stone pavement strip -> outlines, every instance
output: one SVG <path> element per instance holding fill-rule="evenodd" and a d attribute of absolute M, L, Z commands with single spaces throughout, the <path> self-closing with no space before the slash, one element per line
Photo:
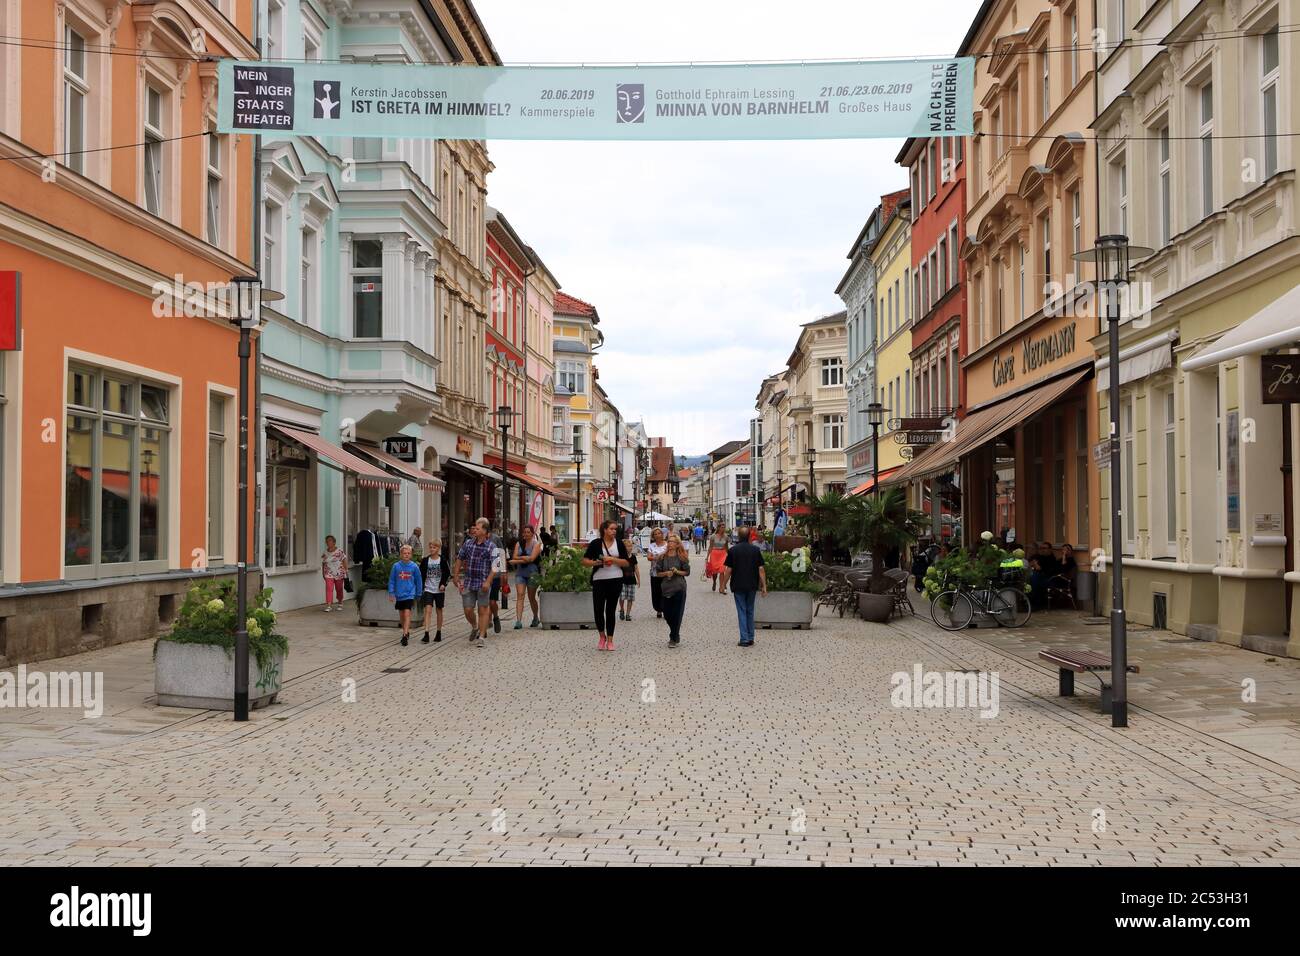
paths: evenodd
<path fill-rule="evenodd" d="M 1143 661 L 1145 686 L 1133 681 L 1131 728 L 1113 731 L 1081 679 L 1079 699 L 1058 701 L 1055 672 L 1034 661 L 1036 643 L 1065 644 L 1081 638 L 1053 614 L 1020 632 L 944 633 L 919 616 L 888 626 L 823 616 L 811 631 L 760 631 L 755 648 L 737 648 L 732 601 L 691 585 L 682 649 L 668 649 L 665 629 L 642 602 L 632 623 L 619 625 L 617 652 L 598 653 L 592 631 L 505 630 L 480 650 L 468 644 L 464 623 L 453 624 L 443 644 L 398 647 L 393 630 L 358 628 L 352 616 L 305 611 L 281 616 L 292 645 L 282 702 L 236 726 L 227 714 L 161 709 L 152 704 L 149 641 L 39 664 L 41 670 L 103 670 L 110 703 L 98 721 L 65 711 L 0 712 L 0 862 L 7 864 L 423 865 L 628 864 L 1188 864 L 1300 863 L 1300 773 L 1290 761 L 1295 704 L 1241 705 L 1238 675 L 1260 674 L 1261 697 L 1300 691 L 1300 669 L 1236 649 L 1164 645 Z M 891 675 L 920 663 L 926 671 L 996 670 L 1000 693 L 997 716 L 983 719 L 975 708 L 902 708 L 891 704 Z M 344 681 L 356 681 L 356 703 L 343 702 Z M 1218 685 L 1236 683 L 1237 703 Z"/>

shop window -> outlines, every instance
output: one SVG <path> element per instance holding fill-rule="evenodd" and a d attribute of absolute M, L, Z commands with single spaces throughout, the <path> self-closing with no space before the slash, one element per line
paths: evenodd
<path fill-rule="evenodd" d="M 266 440 L 266 494 L 264 510 L 264 569 L 269 570 L 306 567 L 311 561 L 308 531 L 310 508 L 307 491 L 311 470 L 311 459 L 307 451 L 297 444 L 268 433 Z M 356 522 L 355 527 L 370 526 L 361 520 L 355 485 L 349 482 L 347 490 L 349 497 L 347 512 Z"/>
<path fill-rule="evenodd" d="M 169 478 L 167 457 L 170 434 L 170 391 L 165 387 L 111 371 L 74 366 L 68 370 L 68 382 L 65 453 L 65 539 L 64 562 L 69 577 L 91 577 L 165 569 L 166 563 L 165 491 Z"/>
<path fill-rule="evenodd" d="M 1163 454 L 1165 485 L 1164 489 L 1166 538 L 1170 555 L 1177 555 L 1176 547 L 1178 526 L 1177 521 L 1178 488 L 1177 479 L 1176 434 L 1175 401 L 1174 394 L 1171 390 L 1163 395 Z"/>
<path fill-rule="evenodd" d="M 1066 519 L 1067 511 L 1066 467 L 1065 450 L 1065 419 L 1063 414 L 1054 415 L 1052 438 L 1054 450 L 1052 466 L 1052 480 L 1054 508 L 1052 526 L 1052 543 L 1057 544 L 1065 543 L 1067 539 Z"/>
<path fill-rule="evenodd" d="M 307 560 L 305 541 L 306 503 L 305 491 L 307 471 L 300 467 L 274 466 L 268 468 L 268 485 L 266 511 L 267 546 L 266 569 L 271 570 L 306 566 Z"/>
<path fill-rule="evenodd" d="M 1136 549 L 1137 528 L 1136 483 L 1135 398 L 1130 395 L 1121 397 L 1121 434 L 1123 459 L 1122 466 L 1122 534 L 1126 553 L 1133 554 Z"/>
<path fill-rule="evenodd" d="M 1081 407 L 1076 411 L 1075 422 L 1076 519 L 1077 524 L 1076 531 L 1077 539 L 1074 543 L 1078 549 L 1085 550 L 1088 546 L 1090 537 L 1088 504 L 1089 498 L 1089 460 L 1090 450 L 1088 442 L 1087 415 L 1086 408 Z"/>
<path fill-rule="evenodd" d="M 208 511 L 207 560 L 209 565 L 223 563 L 224 552 L 225 482 L 227 456 L 226 443 L 226 409 L 229 398 L 215 393 L 210 395 L 208 434 Z"/>
<path fill-rule="evenodd" d="M 1004 436 L 995 443 L 993 454 L 994 483 L 993 488 L 993 521 L 998 539 L 1002 543 L 1006 542 L 1015 530 L 1016 500 L 1016 462 L 1014 441 L 1010 441 Z"/>

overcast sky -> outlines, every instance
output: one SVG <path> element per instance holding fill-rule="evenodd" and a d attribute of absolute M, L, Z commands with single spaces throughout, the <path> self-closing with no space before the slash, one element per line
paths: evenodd
<path fill-rule="evenodd" d="M 833 292 L 848 265 L 846 252 L 881 195 L 906 186 L 905 172 L 894 162 L 901 140 L 628 143 L 490 142 L 489 202 L 501 210 L 557 277 L 566 292 L 597 305 L 606 342 L 598 358 L 601 384 L 628 420 L 643 418 L 650 435 L 665 436 L 680 454 L 701 454 L 731 439 L 746 438 L 760 381 L 785 365 L 801 323 L 844 308 Z M 978 0 L 911 0 L 901 3 L 812 0 L 659 0 L 642 6 L 595 0 L 474 0 L 504 62 L 658 62 L 953 55 L 978 7 Z"/>

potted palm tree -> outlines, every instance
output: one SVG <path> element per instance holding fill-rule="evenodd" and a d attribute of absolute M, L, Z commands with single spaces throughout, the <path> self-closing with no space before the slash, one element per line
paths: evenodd
<path fill-rule="evenodd" d="M 870 591 L 858 594 L 859 613 L 864 619 L 880 622 L 888 621 L 893 608 L 892 586 L 885 574 L 885 559 L 887 554 L 895 550 L 902 552 L 904 548 L 915 542 L 923 530 L 927 515 L 908 507 L 904 491 L 899 488 L 891 488 L 872 495 L 854 498 L 847 507 L 842 523 L 844 536 L 854 548 L 869 551 L 872 559 Z"/>
<path fill-rule="evenodd" d="M 832 564 L 835 553 L 844 547 L 845 519 L 853 506 L 851 497 L 832 491 L 809 498 L 807 514 L 801 517 L 800 526 L 807 532 L 813 553 L 822 561 Z"/>

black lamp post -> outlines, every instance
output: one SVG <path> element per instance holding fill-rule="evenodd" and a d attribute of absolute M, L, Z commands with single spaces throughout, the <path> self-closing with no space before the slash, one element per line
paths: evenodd
<path fill-rule="evenodd" d="M 581 485 L 582 465 L 585 460 L 586 455 L 582 448 L 575 442 L 570 459 L 574 462 L 576 471 L 575 490 L 576 510 L 575 523 L 580 526 L 582 522 L 581 493 Z M 576 534 L 571 540 L 579 540 Z M 581 534 L 581 528 L 574 530 Z"/>
<path fill-rule="evenodd" d="M 1127 727 L 1127 639 L 1123 589 L 1122 484 L 1120 447 L 1119 330 L 1120 319 L 1119 296 L 1121 288 L 1127 284 L 1132 259 L 1150 256 L 1155 250 L 1130 245 L 1126 235 L 1098 236 L 1094 249 L 1076 253 L 1073 258 L 1078 261 L 1094 263 L 1096 277 L 1105 299 L 1109 359 L 1108 405 L 1109 409 L 1112 609 L 1110 622 L 1112 681 L 1111 726 L 1118 728 Z"/>
<path fill-rule="evenodd" d="M 886 410 L 880 402 L 872 401 L 864 411 L 868 417 L 868 422 L 872 430 L 873 468 L 873 495 L 879 496 L 878 440 L 879 430 L 884 422 L 884 415 Z"/>
<path fill-rule="evenodd" d="M 501 432 L 501 472 L 502 476 L 501 485 L 501 496 L 500 529 L 503 539 L 508 532 L 508 508 L 509 504 L 508 493 L 508 432 L 514 412 L 511 406 L 502 404 L 492 413 Z"/>
<path fill-rule="evenodd" d="M 230 321 L 239 327 L 238 357 L 239 364 L 238 418 L 239 424 L 237 490 L 237 571 L 235 648 L 234 721 L 247 721 L 249 716 L 249 647 L 247 623 L 248 503 L 248 433 L 249 361 L 251 353 L 251 331 L 261 324 L 261 302 L 282 300 L 283 294 L 263 289 L 259 276 L 238 276 L 231 279 L 233 305 Z"/>
<path fill-rule="evenodd" d="M 805 456 L 808 465 L 809 473 L 809 482 L 808 495 L 810 503 L 815 494 L 814 471 L 814 467 L 817 455 L 816 449 L 810 446 L 807 450 Z"/>

